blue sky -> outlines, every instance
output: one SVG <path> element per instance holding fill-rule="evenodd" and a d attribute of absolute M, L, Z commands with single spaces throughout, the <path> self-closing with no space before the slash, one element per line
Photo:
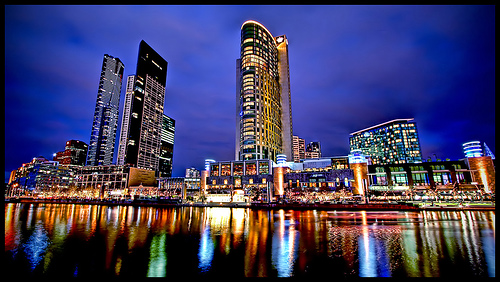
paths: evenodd
<path fill-rule="evenodd" d="M 463 158 L 461 143 L 477 140 L 485 142 L 495 154 L 495 23 L 494 6 L 267 6 L 76 6 L 5 6 L 5 176 L 38 155 L 51 159 L 53 153 L 64 150 L 65 142 L 74 138 L 89 143 L 103 54 L 108 54 L 119 58 L 125 65 L 125 75 L 134 74 L 139 44 L 143 39 L 168 62 L 166 94 L 164 112 L 177 121 L 173 162 L 174 176 L 183 176 L 186 168 L 193 166 L 202 170 L 204 159 L 234 160 L 236 84 L 236 60 L 239 56 L 240 28 L 245 20 L 258 20 L 275 36 L 286 34 L 288 39 L 292 104 L 293 133 L 309 141 L 320 141 L 324 157 L 349 154 L 349 133 L 397 118 L 414 118 L 418 128 L 423 157 L 449 158 L 453 160 Z M 123 105 L 124 85 L 121 100 Z"/>

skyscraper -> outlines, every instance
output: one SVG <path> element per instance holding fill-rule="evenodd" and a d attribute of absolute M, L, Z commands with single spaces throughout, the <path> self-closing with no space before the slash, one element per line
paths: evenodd
<path fill-rule="evenodd" d="M 117 165 L 125 165 L 125 158 L 128 140 L 129 126 L 131 115 L 132 100 L 134 93 L 135 75 L 128 75 L 127 80 L 125 98 L 122 117 L 121 128 L 119 143 L 117 161 Z"/>
<path fill-rule="evenodd" d="M 286 154 L 288 162 L 293 160 L 292 127 L 290 89 L 288 59 L 288 42 L 285 35 L 275 37 L 261 24 L 255 21 L 245 21 L 241 28 L 240 57 L 236 64 L 237 73 L 236 110 L 237 115 L 236 126 L 236 144 L 235 156 L 238 160 L 261 159 L 269 159 L 276 161 L 277 154 Z"/>
<path fill-rule="evenodd" d="M 112 164 L 115 144 L 119 112 L 119 101 L 124 68 L 123 64 L 120 60 L 105 53 L 103 61 L 95 110 L 87 158 L 87 165 L 108 165 Z"/>
<path fill-rule="evenodd" d="M 175 129 L 175 120 L 171 118 L 164 114 L 163 119 L 161 131 L 161 144 L 159 164 L 159 177 L 171 177 L 172 175 L 173 150 L 174 145 Z"/>
<path fill-rule="evenodd" d="M 137 67 L 133 85 L 133 91 L 131 91 L 127 101 L 128 105 L 124 106 L 124 115 L 123 119 L 127 121 L 125 132 L 122 131 L 120 143 L 125 147 L 120 152 L 120 165 L 123 159 L 123 164 L 130 164 L 138 168 L 147 169 L 157 171 L 159 164 L 163 115 L 167 69 L 168 63 L 155 51 L 145 42 L 142 40 L 139 47 Z M 128 77 L 127 92 L 129 94 L 129 83 L 132 83 L 132 78 Z M 128 106 L 129 113 L 125 113 Z"/>
<path fill-rule="evenodd" d="M 367 156 L 371 157 L 373 164 L 387 164 L 410 163 L 416 163 L 422 161 L 419 139 L 416 123 L 411 119 L 396 119 L 361 130 L 350 134 L 350 151 L 359 150 Z"/>

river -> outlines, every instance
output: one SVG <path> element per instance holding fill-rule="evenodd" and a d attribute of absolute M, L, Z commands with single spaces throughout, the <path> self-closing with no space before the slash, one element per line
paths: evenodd
<path fill-rule="evenodd" d="M 5 238 L 4 273 L 18 277 L 138 277 L 315 277 L 339 278 L 362 277 L 495 277 L 495 211 L 373 211 L 265 210 L 245 208 L 207 207 L 153 207 L 34 203 L 5 203 Z"/>

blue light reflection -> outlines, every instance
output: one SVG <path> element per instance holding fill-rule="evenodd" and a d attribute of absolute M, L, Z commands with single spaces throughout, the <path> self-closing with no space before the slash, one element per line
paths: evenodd
<path fill-rule="evenodd" d="M 198 267 L 202 272 L 206 272 L 210 269 L 214 253 L 214 244 L 211 237 L 210 227 L 207 225 L 204 230 L 201 237 L 198 255 L 199 260 L 199 264 Z"/>
<path fill-rule="evenodd" d="M 32 234 L 24 245 L 24 249 L 27 258 L 30 262 L 32 270 L 34 269 L 45 256 L 45 252 L 50 243 L 49 239 L 43 226 L 42 221 L 37 221 L 34 232 Z"/>
<path fill-rule="evenodd" d="M 285 220 L 284 210 L 279 210 L 279 221 L 275 223 L 275 229 L 272 241 L 272 251 L 271 258 L 273 266 L 275 267 L 278 273 L 277 277 L 289 277 L 293 275 L 294 264 L 297 256 L 299 234 L 295 227 L 293 219 Z"/>

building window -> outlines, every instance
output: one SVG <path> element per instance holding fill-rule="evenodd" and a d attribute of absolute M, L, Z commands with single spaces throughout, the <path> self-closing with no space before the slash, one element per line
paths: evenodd
<path fill-rule="evenodd" d="M 408 185 L 408 179 L 406 174 L 394 174 L 396 175 L 392 175 L 393 186 L 394 185 Z"/>

